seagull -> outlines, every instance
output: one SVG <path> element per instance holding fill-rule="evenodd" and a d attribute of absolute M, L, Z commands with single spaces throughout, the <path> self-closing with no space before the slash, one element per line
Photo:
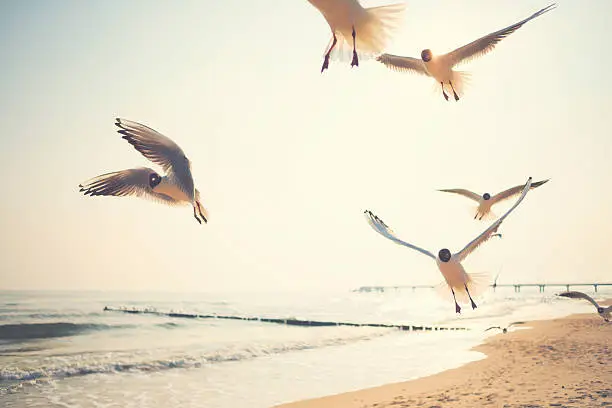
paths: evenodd
<path fill-rule="evenodd" d="M 468 80 L 469 73 L 452 70 L 456 65 L 469 61 L 492 51 L 496 44 L 531 20 L 555 8 L 557 4 L 552 4 L 527 18 L 504 29 L 494 32 L 446 54 L 434 56 L 430 49 L 424 49 L 421 53 L 421 59 L 387 54 L 380 55 L 377 60 L 392 69 L 399 71 L 410 71 L 434 78 L 441 86 L 443 97 L 448 101 L 449 97 L 445 90 L 452 91 L 455 101 L 460 100 L 459 95 L 463 95 L 463 84 Z"/>
<path fill-rule="evenodd" d="M 96 196 L 137 196 L 154 200 L 169 205 L 185 205 L 189 204 L 193 206 L 194 216 L 200 224 L 208 222 L 208 213 L 201 204 L 200 193 L 195 187 L 191 171 L 191 163 L 182 150 L 174 141 L 158 132 L 142 124 L 117 117 L 115 125 L 121 129 L 117 132 L 145 157 L 162 168 L 166 174 L 161 174 L 148 167 L 138 167 L 104 174 L 88 180 L 79 185 L 80 189 L 85 195 Z"/>
<path fill-rule="evenodd" d="M 612 305 L 607 307 L 603 307 L 598 304 L 594 299 L 584 293 L 577 291 L 568 291 L 570 292 L 565 292 L 558 295 L 561 296 L 575 299 L 580 298 L 585 299 L 591 303 L 596 307 L 598 314 L 605 320 L 603 321 L 609 322 L 611 318 L 612 309 Z"/>
<path fill-rule="evenodd" d="M 526 322 L 520 321 L 519 322 L 515 322 L 511 323 L 506 327 L 503 328 L 499 326 L 493 326 L 486 329 L 485 332 L 492 329 L 498 329 L 502 330 L 502 334 L 506 334 L 508 330 L 511 326 L 516 325 L 524 324 Z"/>
<path fill-rule="evenodd" d="M 477 307 L 470 293 L 470 288 L 476 297 L 475 289 L 483 290 L 487 286 L 477 285 L 475 274 L 467 274 L 461 262 L 477 248 L 491 237 L 505 219 L 520 203 L 525 197 L 530 188 L 532 179 L 530 176 L 524 187 L 521 195 L 514 205 L 502 216 L 477 237 L 466 245 L 462 250 L 454 254 L 448 249 L 444 248 L 439 251 L 437 257 L 431 252 L 414 245 L 408 243 L 398 238 L 385 222 L 368 210 L 364 212 L 367 220 L 370 225 L 375 231 L 398 244 L 408 247 L 432 258 L 436 263 L 445 280 L 446 284 L 451 290 L 455 304 L 456 313 L 460 313 L 461 309 L 457 301 L 457 295 L 467 295 L 471 303 L 472 309 Z"/>
<path fill-rule="evenodd" d="M 486 216 L 494 216 L 491 212 L 491 207 L 498 203 L 521 193 L 523 186 L 519 185 L 501 192 L 493 196 L 488 193 L 485 193 L 481 196 L 471 191 L 464 189 L 443 189 L 437 191 L 459 194 L 476 201 L 478 205 L 474 219 L 482 220 Z M 531 189 L 536 188 L 548 182 L 550 179 L 539 181 L 531 184 Z"/>
<path fill-rule="evenodd" d="M 332 32 L 332 38 L 325 54 L 321 72 L 328 68 L 330 55 L 339 41 L 341 46 L 345 43 L 352 43 L 353 50 L 351 67 L 359 65 L 357 51 L 375 54 L 380 54 L 383 50 L 390 35 L 401 19 L 406 3 L 399 3 L 376 7 L 366 8 L 362 7 L 359 0 L 307 0 L 320 11 L 326 20 Z"/>
<path fill-rule="evenodd" d="M 494 292 L 497 286 L 497 281 L 501 272 L 501 267 L 500 270 L 497 274 L 494 279 L 493 285 L 492 286 L 494 290 Z M 502 236 L 502 234 L 496 234 L 501 238 Z M 503 268 L 503 265 L 502 266 Z"/>

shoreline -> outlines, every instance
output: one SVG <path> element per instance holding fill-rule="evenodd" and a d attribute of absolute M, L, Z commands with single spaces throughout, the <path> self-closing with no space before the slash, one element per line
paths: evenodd
<path fill-rule="evenodd" d="M 417 379 L 334 395 L 276 405 L 275 408 L 407 408 L 412 407 L 435 408 L 471 408 L 480 407 L 511 408 L 528 407 L 532 408 L 549 407 L 612 407 L 612 323 L 607 323 L 595 313 L 588 313 L 547 320 L 528 321 L 523 326 L 531 329 L 510 331 L 506 334 L 501 333 L 487 338 L 472 350 L 486 354 L 486 358 L 468 363 L 460 367 Z M 611 304 L 610 299 L 603 304 Z"/>

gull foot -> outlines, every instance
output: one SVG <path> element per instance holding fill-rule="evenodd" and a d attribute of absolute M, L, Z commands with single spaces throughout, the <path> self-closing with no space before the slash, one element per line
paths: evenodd
<path fill-rule="evenodd" d="M 353 51 L 353 56 L 351 64 L 351 67 L 359 65 L 358 58 L 356 51 Z"/>
<path fill-rule="evenodd" d="M 329 63 L 329 57 L 327 54 L 324 59 L 324 61 L 321 70 L 321 72 L 322 74 L 325 69 L 328 69 Z"/>

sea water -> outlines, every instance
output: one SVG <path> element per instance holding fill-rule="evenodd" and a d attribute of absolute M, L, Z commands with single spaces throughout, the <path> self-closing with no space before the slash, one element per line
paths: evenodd
<path fill-rule="evenodd" d="M 595 311 L 588 302 L 555 297 L 552 288 L 543 293 L 531 289 L 516 293 L 510 288 L 498 288 L 478 298 L 479 307 L 474 311 L 465 304 L 461 316 L 455 313 L 454 307 L 429 289 L 406 289 L 367 293 L 350 291 L 262 293 L 214 293 L 0 292 L 0 406 L 5 407 L 148 407 L 266 408 L 276 404 L 413 379 L 456 367 L 485 356 L 470 349 L 497 330 L 484 331 L 491 325 L 505 325 L 516 320 L 534 320 Z M 154 308 L 159 311 L 346 322 L 467 328 L 460 331 L 413 331 L 361 326 L 301 327 L 255 321 L 174 318 L 154 315 L 104 311 L 105 306 L 133 308 Z M 610 297 L 612 291 L 599 288 L 599 298 Z"/>

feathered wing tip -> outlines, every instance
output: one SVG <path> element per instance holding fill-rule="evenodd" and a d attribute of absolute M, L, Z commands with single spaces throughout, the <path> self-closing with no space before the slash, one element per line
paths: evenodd
<path fill-rule="evenodd" d="M 358 55 L 360 59 L 365 60 L 375 58 L 385 51 L 386 45 L 403 20 L 406 5 L 404 2 L 383 6 L 366 8 L 361 16 L 355 23 L 355 28 L 356 36 L 355 41 Z M 353 46 L 352 31 L 350 32 L 336 32 L 337 36 L 338 42 L 331 55 L 337 60 L 346 60 L 350 61 L 352 58 Z"/>
<path fill-rule="evenodd" d="M 134 175 L 133 171 L 127 170 L 106 173 L 89 179 L 79 184 L 79 192 L 81 192 L 85 195 L 96 196 L 127 196 L 131 195 L 140 196 L 144 195 L 145 191 L 137 185 L 133 183 L 133 177 L 129 179 L 130 175 Z"/>
<path fill-rule="evenodd" d="M 486 273 L 473 273 L 471 274 L 467 274 L 468 280 L 466 284 L 472 299 L 476 300 L 478 296 L 486 291 L 490 284 L 490 274 Z M 453 296 L 450 288 L 446 281 L 443 281 L 435 287 L 435 290 L 438 295 L 450 302 L 453 302 Z M 469 297 L 464 286 L 457 286 L 453 288 L 457 302 L 464 305 L 469 305 L 470 303 Z"/>

